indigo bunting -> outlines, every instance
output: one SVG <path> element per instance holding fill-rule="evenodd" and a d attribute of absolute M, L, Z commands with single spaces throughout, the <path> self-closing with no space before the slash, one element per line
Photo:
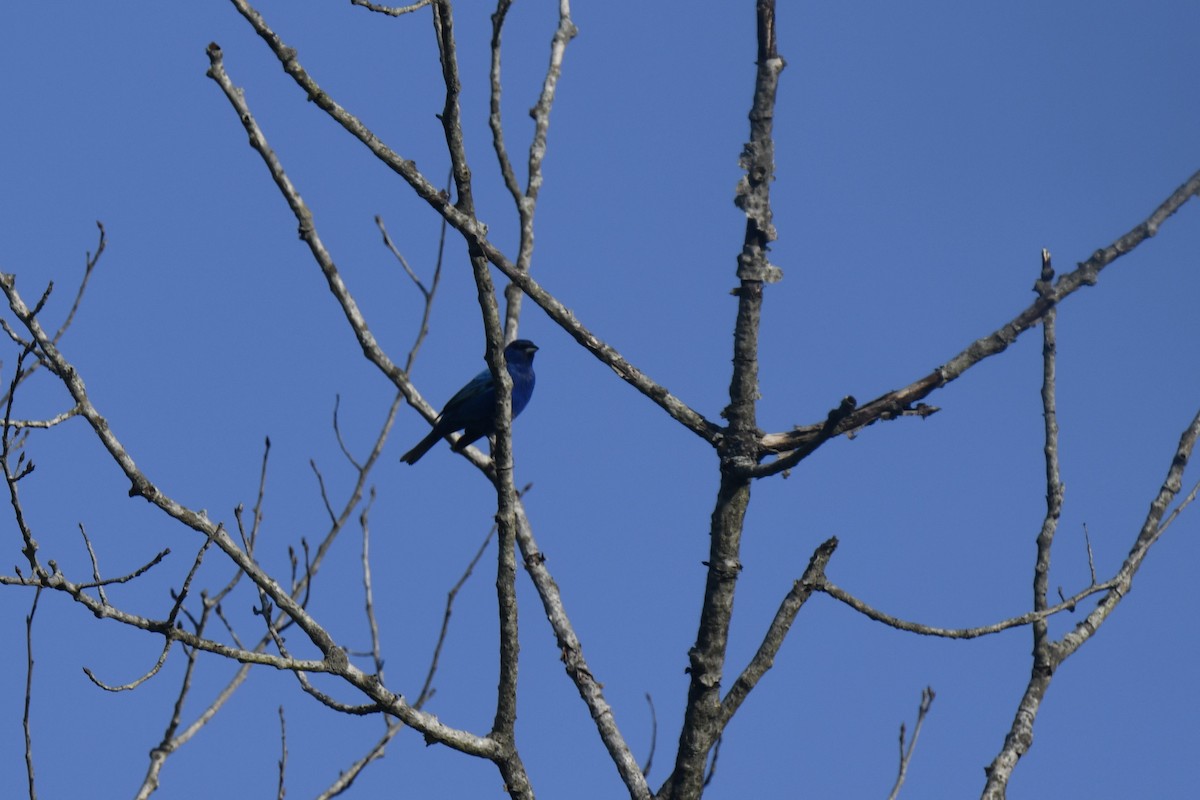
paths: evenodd
<path fill-rule="evenodd" d="M 481 437 L 495 433 L 495 413 L 496 395 L 494 383 L 490 370 L 484 370 L 454 394 L 441 411 L 430 433 L 400 458 L 403 463 L 414 464 L 441 439 L 453 432 L 462 430 L 463 434 L 451 448 L 457 453 Z M 504 353 L 508 371 L 513 383 L 511 398 L 513 420 L 517 417 L 529 402 L 535 385 L 535 377 L 532 362 L 538 347 L 529 340 L 517 339 L 506 346 Z"/>

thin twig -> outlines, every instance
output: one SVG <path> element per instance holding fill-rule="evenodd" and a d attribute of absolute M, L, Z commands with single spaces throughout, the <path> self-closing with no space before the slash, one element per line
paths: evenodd
<path fill-rule="evenodd" d="M 1093 550 L 1091 545 L 1089 531 L 1086 523 L 1083 524 L 1083 529 L 1090 573 L 1093 583 L 1095 583 L 1096 571 Z"/>
<path fill-rule="evenodd" d="M 60 340 L 70 327 L 81 304 L 91 276 L 106 247 L 106 232 L 102 222 L 97 221 L 99 236 L 95 252 L 87 251 L 85 255 L 85 270 L 71 307 L 64 321 L 51 339 L 56 343 Z M 18 369 L 8 393 L 0 397 L 0 404 L 6 403 L 10 393 L 28 378 L 40 367 L 42 362 L 38 359 L 26 369 Z M 14 427 L 51 427 L 66 419 L 62 414 L 42 424 L 38 421 L 13 421 Z M 0 325 L 19 346 L 27 344 L 12 331 L 4 321 L 0 319 Z M 72 416 L 79 411 L 76 409 L 66 414 Z"/>
<path fill-rule="evenodd" d="M 901 722 L 899 740 L 899 764 L 897 777 L 887 800 L 896 800 L 907 775 L 907 771 L 913 755 L 921 729 L 935 697 L 932 687 L 926 687 L 923 691 L 912 736 L 907 745 L 905 741 L 906 736 L 905 725 Z"/>
<path fill-rule="evenodd" d="M 264 447 L 261 461 L 259 481 L 255 504 L 252 511 L 252 524 L 249 539 L 249 550 L 253 551 L 260 530 L 263 517 L 263 507 L 271 443 L 270 436 L 265 436 L 264 441 Z"/>
<path fill-rule="evenodd" d="M 375 215 L 374 220 L 381 233 L 385 247 L 390 251 L 400 264 L 403 270 L 407 274 L 423 297 L 428 300 L 431 294 L 431 290 L 427 289 L 421 279 L 413 270 L 404 256 L 398 249 L 392 240 L 381 216 Z"/>
<path fill-rule="evenodd" d="M 113 685 L 100 680 L 89 667 L 83 665 L 82 669 L 86 676 L 95 686 L 109 692 L 115 693 L 133 690 L 157 674 L 164 664 L 170 651 L 172 642 L 168 639 L 164 642 L 156 661 L 148 671 L 132 681 L 125 684 Z"/>
<path fill-rule="evenodd" d="M 103 587 L 118 584 L 126 583 L 139 577 L 163 561 L 171 552 L 170 548 L 165 548 L 157 554 L 149 561 L 135 570 L 122 576 L 78 584 L 81 590 L 96 588 L 100 591 L 102 603 L 107 604 L 107 600 L 103 597 Z M 89 553 L 91 550 L 90 541 L 88 543 Z M 92 565 L 95 569 L 95 561 Z"/>
<path fill-rule="evenodd" d="M 1043 377 L 1041 390 L 1044 424 L 1044 454 L 1046 489 L 1046 512 L 1036 540 L 1036 557 L 1033 578 L 1033 608 L 1035 612 L 1045 612 L 1048 606 L 1047 594 L 1053 542 L 1062 510 L 1065 488 L 1061 480 L 1059 460 L 1059 432 L 1056 403 L 1056 371 L 1057 355 L 1056 330 L 1057 308 L 1051 305 L 1042 318 L 1043 340 Z M 1027 697 L 1040 696 L 1047 689 L 1057 662 L 1045 617 L 1033 621 L 1032 627 L 1033 641 L 1030 678 L 1027 687 Z M 1035 282 L 1034 291 L 1044 300 L 1051 295 L 1054 272 L 1049 251 L 1042 249 L 1040 278 Z"/>
<path fill-rule="evenodd" d="M 23 719 L 23 725 L 25 744 L 25 759 L 30 800 L 36 800 L 37 796 L 35 781 L 35 771 L 33 757 L 30 715 L 34 661 L 32 641 L 32 627 L 42 589 L 39 585 L 35 590 L 30 612 L 26 617 L 26 630 L 27 664 Z"/>
<path fill-rule="evenodd" d="M 147 800 L 159 786 L 159 775 L 168 757 L 193 738 L 220 710 L 249 673 L 250 664 L 241 664 L 234 677 L 190 726 L 180 733 L 176 733 L 181 723 L 183 706 L 192 686 L 192 681 L 199 651 L 194 648 L 185 647 L 186 662 L 183 679 L 173 707 L 171 716 L 160 743 L 151 752 L 146 776 L 134 800 Z M 200 618 L 196 623 L 195 631 L 199 636 L 205 628 L 210 613 L 214 613 L 229 627 L 215 602 L 205 600 Z"/>
<path fill-rule="evenodd" d="M 99 238 L 94 255 L 90 251 L 85 254 L 85 271 L 68 314 L 52 338 L 55 343 L 59 342 L 71 325 L 77 312 L 81 305 L 89 280 L 105 249 L 107 240 L 104 226 L 102 222 L 96 221 L 99 232 Z"/>
<path fill-rule="evenodd" d="M 350 451 L 343 438 L 339 423 L 340 393 L 335 395 L 335 403 L 333 411 L 333 415 L 332 426 L 336 441 L 341 451 L 351 465 L 357 469 L 361 469 L 361 465 L 359 465 Z"/>
<path fill-rule="evenodd" d="M 720 751 L 723 740 L 723 734 L 717 738 L 712 750 L 712 753 L 702 785 L 705 789 L 709 786 L 715 776 Z"/>
<path fill-rule="evenodd" d="M 100 573 L 97 557 L 85 529 L 83 524 L 79 522 L 78 526 L 82 536 L 91 561 L 93 571 L 93 575 L 98 591 L 98 595 L 102 603 L 107 605 L 108 603 Z"/>
<path fill-rule="evenodd" d="M 362 553 L 361 558 L 363 574 L 365 613 L 367 618 L 371 642 L 371 651 L 374 673 L 380 681 L 384 681 L 382 648 L 378 624 L 375 611 L 370 562 L 370 539 L 368 517 L 375 498 L 375 492 L 373 488 L 359 516 L 360 528 L 362 532 Z"/>
<path fill-rule="evenodd" d="M 340 772 L 338 776 L 326 789 L 316 796 L 315 800 L 329 800 L 342 794 L 349 789 L 356 779 L 369 764 L 383 757 L 385 753 L 387 746 L 396 735 L 406 727 L 402 724 L 398 723 L 391 723 L 385 733 L 368 751 L 365 755 Z"/>
<path fill-rule="evenodd" d="M 1046 610 L 1052 545 L 1062 510 L 1065 488 L 1061 480 L 1058 450 L 1059 431 L 1056 404 L 1056 325 L 1057 309 L 1051 306 L 1042 318 L 1043 340 L 1043 379 L 1041 393 L 1044 423 L 1044 442 L 1043 447 L 1046 482 L 1046 511 L 1037 540 L 1037 550 L 1033 586 L 1034 590 L 1033 605 L 1035 611 Z M 1042 298 L 1048 295 L 1054 275 L 1050 252 L 1043 248 L 1040 278 L 1035 284 L 1035 290 Z M 1046 640 L 1048 630 L 1045 619 L 1033 623 L 1035 650 Z M 1091 585 L 1096 584 L 1094 571 Z"/>
<path fill-rule="evenodd" d="M 504 182 L 513 198 L 519 219 L 520 237 L 515 268 L 526 274 L 530 269 L 534 243 L 534 217 L 539 193 L 544 180 L 542 167 L 547 151 L 547 137 L 553 104 L 567 46 L 578 32 L 571 18 L 569 0 L 559 0 L 559 20 L 551 44 L 549 61 L 538 100 L 529 113 L 534 122 L 534 131 L 529 148 L 527 182 L 523 192 L 519 186 L 505 146 L 501 110 L 501 33 L 512 0 L 499 0 L 496 12 L 492 15 L 493 31 L 491 43 L 491 82 L 489 122 L 493 135 L 493 143 Z M 517 336 L 523 293 L 515 283 L 510 283 L 506 289 L 505 338 L 510 341 Z"/>
<path fill-rule="evenodd" d="M 373 3 L 368 0 L 350 0 L 351 4 L 365 8 L 371 11 L 384 14 L 389 16 L 398 17 L 418 10 L 431 4 L 434 0 L 420 0 L 407 6 L 390 7 Z"/>
<path fill-rule="evenodd" d="M 1002 631 L 1031 624 L 1065 611 L 1073 611 L 1080 601 L 1092 595 L 1109 591 L 1117 585 L 1116 578 L 1085 588 L 1056 605 L 1048 607 L 1041 611 L 1032 611 L 990 624 L 967 628 L 946 628 L 908 621 L 876 609 L 823 577 L 811 587 L 832 597 L 871 619 L 897 629 L 923 635 L 954 639 L 970 639 L 998 633 Z"/>
<path fill-rule="evenodd" d="M 492 133 L 493 145 L 503 181 L 519 211 L 524 199 L 524 194 L 517 180 L 505 143 L 501 109 L 502 103 L 501 60 L 502 30 L 513 0 L 498 0 L 496 11 L 491 15 L 492 24 L 490 76 L 490 102 L 489 125 Z"/>
<path fill-rule="evenodd" d="M 48 429 L 56 426 L 74 417 L 79 414 L 80 409 L 77 406 L 50 418 L 42 420 L 10 420 L 9 425 L 15 429 Z"/>
<path fill-rule="evenodd" d="M 440 656 L 447 637 L 455 599 L 481 559 L 497 530 L 497 526 L 494 523 L 485 536 L 477 550 L 468 563 L 462 574 L 448 592 L 441 625 L 426 677 L 414 705 L 419 708 L 436 693 L 432 686 L 433 680 L 439 666 Z M 523 498 L 532 488 L 532 484 L 527 484 L 519 491 L 519 497 Z"/>
<path fill-rule="evenodd" d="M 280 740 L 281 754 L 278 763 L 278 777 L 277 800 L 283 800 L 286 794 L 285 785 L 286 768 L 288 752 L 286 734 L 286 723 L 284 709 L 282 703 L 278 708 L 278 712 L 280 727 Z"/>
<path fill-rule="evenodd" d="M 17 486 L 19 480 L 34 468 L 31 464 L 22 469 L 20 458 L 24 456 L 18 456 L 17 472 L 13 471 L 10 464 L 13 445 L 11 420 L 15 393 L 21 379 L 24 360 L 32 351 L 33 343 L 29 343 L 22 350 L 18 357 L 14 374 L 5 398 L 4 424 L 0 436 L 0 465 L 2 465 L 15 520 L 21 533 L 23 543 L 22 552 L 31 569 L 31 579 L 35 585 L 41 585 L 41 580 L 45 573 L 37 557 L 38 546 L 26 521 Z"/>
<path fill-rule="evenodd" d="M 648 692 L 644 694 L 650 711 L 651 733 L 649 751 L 642 772 L 648 779 L 656 749 L 658 726 L 656 712 L 651 694 Z"/>
<path fill-rule="evenodd" d="M 418 353 L 429 331 L 429 323 L 437 290 L 439 286 L 444 260 L 447 226 L 446 219 L 442 219 L 439 226 L 439 236 L 433 276 L 428 289 L 413 270 L 393 242 L 380 216 L 376 215 L 375 220 L 383 237 L 384 244 L 400 263 L 402 267 L 412 280 L 424 298 L 422 315 L 417 335 L 409 351 L 404 368 L 405 375 L 411 374 Z M 453 182 L 452 168 L 447 178 L 445 191 L 448 194 Z"/>
<path fill-rule="evenodd" d="M 1173 508 L 1171 512 L 1159 527 L 1157 532 L 1160 537 L 1175 520 L 1200 494 L 1200 481 L 1198 481 L 1182 501 Z"/>

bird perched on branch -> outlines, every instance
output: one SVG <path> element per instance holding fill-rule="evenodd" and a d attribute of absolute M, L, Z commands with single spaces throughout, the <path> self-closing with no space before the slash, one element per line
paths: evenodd
<path fill-rule="evenodd" d="M 491 370 L 483 370 L 464 386 L 446 403 L 429 434 L 400 458 L 403 463 L 414 464 L 440 440 L 451 433 L 462 430 L 463 434 L 451 447 L 456 453 L 483 436 L 495 433 L 495 415 L 496 393 Z M 535 384 L 532 362 L 538 347 L 529 340 L 517 339 L 506 346 L 504 353 L 508 371 L 513 383 L 511 398 L 513 420 L 521 413 L 530 400 Z"/>

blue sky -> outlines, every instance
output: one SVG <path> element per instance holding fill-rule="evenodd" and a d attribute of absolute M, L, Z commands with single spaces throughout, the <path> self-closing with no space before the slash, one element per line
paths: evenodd
<path fill-rule="evenodd" d="M 59 287 L 46 314 L 61 319 L 102 219 L 109 244 L 64 350 L 141 468 L 178 500 L 232 523 L 234 505 L 254 502 L 265 436 L 272 441 L 259 559 L 286 576 L 287 547 L 320 538 L 328 524 L 309 462 L 318 464 L 336 505 L 352 485 L 329 424 L 337 395 L 347 445 L 365 455 L 395 392 L 364 359 L 281 199 L 206 67 L 205 45 L 215 40 L 380 341 L 399 361 L 419 325 L 421 300 L 378 240 L 376 213 L 418 272 L 431 273 L 439 229 L 431 211 L 304 97 L 229 3 L 181 3 L 6 4 L 0 9 L 7 112 L 0 121 L 0 264 L 31 302 L 50 279 Z M 1181 2 L 780 4 L 778 47 L 787 60 L 777 107 L 776 262 L 786 277 L 766 291 L 758 424 L 771 432 L 818 421 L 847 393 L 866 400 L 915 380 L 1028 305 L 1043 246 L 1063 272 L 1130 229 L 1200 166 L 1195 52 L 1200 6 Z M 734 273 L 744 221 L 732 202 L 754 73 L 753 3 L 576 3 L 537 217 L 536 277 L 597 334 L 711 420 L 727 402 Z M 830 580 L 894 615 L 943 626 L 983 625 L 1027 610 L 1043 503 L 1039 330 L 929 399 L 941 413 L 877 425 L 754 487 L 728 665 L 740 670 L 817 543 L 838 535 Z M 527 302 L 521 332 L 538 343 L 538 393 L 515 427 L 518 484 L 533 482 L 526 506 L 590 662 L 635 753 L 650 749 L 649 692 L 658 712 L 653 787 L 668 773 L 686 692 L 687 649 L 695 635 L 718 466 L 709 448 L 614 376 Z M 886 796 L 895 774 L 897 725 L 912 721 L 924 685 L 938 692 L 902 797 L 975 796 L 1008 728 L 1030 668 L 1028 629 L 963 643 L 902 635 L 818 596 L 803 611 L 771 671 L 730 725 L 709 797 Z M 1200 213 L 1194 202 L 1060 309 L 1058 383 L 1065 504 L 1050 582 L 1070 594 L 1087 584 L 1086 523 L 1101 579 L 1124 559 L 1198 399 Z M 1197 524 L 1189 511 L 1154 548 L 1121 609 L 1057 674 L 1011 788 L 1014 797 L 1186 797 L 1197 745 Z M 183 671 L 181 652 L 139 690 L 110 696 L 91 686 L 81 667 L 117 684 L 151 667 L 160 642 L 92 616 L 62 597 L 43 596 L 35 627 L 34 748 L 41 796 L 132 797 L 166 722 Z M 426 670 L 446 595 L 490 526 L 495 498 L 473 468 L 441 446 L 412 468 L 397 459 L 428 427 L 405 410 L 371 481 L 373 573 L 389 684 L 414 697 Z M 256 5 L 324 88 L 434 181 L 446 175 L 436 51 L 427 10 L 395 21 L 343 3 L 277 0 Z M 166 546 L 173 556 L 144 580 L 109 592 L 115 604 L 162 617 L 199 541 L 138 500 L 80 419 L 29 439 L 38 471 L 20 486 L 42 553 L 81 580 L 91 572 L 77 526 L 86 525 L 106 575 L 129 571 Z M 280 703 L 288 718 L 289 797 L 313 797 L 371 744 L 383 723 L 337 716 L 300 694 L 290 675 L 257 670 L 214 722 L 166 764 L 158 797 L 262 796 L 275 788 Z M 519 740 L 536 790 L 544 797 L 618 797 L 625 794 L 569 679 L 524 575 Z M 449 724 L 486 731 L 496 679 L 494 548 L 459 596 L 431 710 Z M 496 244 L 515 252 L 517 225 L 486 131 L 489 5 L 460 2 L 455 19 L 464 79 L 463 110 L 480 211 Z M 482 366 L 483 339 L 465 248 L 454 240 L 414 382 L 437 405 Z M 403 734 L 350 796 L 499 797 L 501 779 L 492 767 Z M 508 142 L 520 166 L 558 4 L 517 2 L 504 35 Z M 24 590 L 3 589 L 0 610 L 10 653 L 1 666 L 0 787 L 23 793 Z M 311 609 L 351 649 L 367 649 L 356 527 L 339 538 L 315 585 Z M 65 392 L 44 373 L 17 397 L 18 416 L 47 417 L 70 407 Z M 191 721 L 233 669 L 214 658 L 202 660 L 184 720 Z M 260 635 L 245 591 L 227 605 L 243 637 Z M 210 554 L 199 580 L 215 589 L 231 572 Z M 10 521 L 3 540 L 19 564 L 19 535 Z"/>

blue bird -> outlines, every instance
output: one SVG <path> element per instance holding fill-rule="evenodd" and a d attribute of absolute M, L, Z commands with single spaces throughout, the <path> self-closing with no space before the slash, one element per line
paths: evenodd
<path fill-rule="evenodd" d="M 453 432 L 463 431 L 463 435 L 452 447 L 452 451 L 458 452 L 485 435 L 495 433 L 495 414 L 496 394 L 493 378 L 489 370 L 484 370 L 454 394 L 441 411 L 430 433 L 400 458 L 403 463 L 414 464 L 441 439 Z M 521 413 L 530 400 L 535 384 L 535 375 L 531 365 L 538 347 L 529 340 L 517 339 L 506 346 L 504 353 L 508 371 L 513 383 L 511 398 L 513 420 Z"/>

